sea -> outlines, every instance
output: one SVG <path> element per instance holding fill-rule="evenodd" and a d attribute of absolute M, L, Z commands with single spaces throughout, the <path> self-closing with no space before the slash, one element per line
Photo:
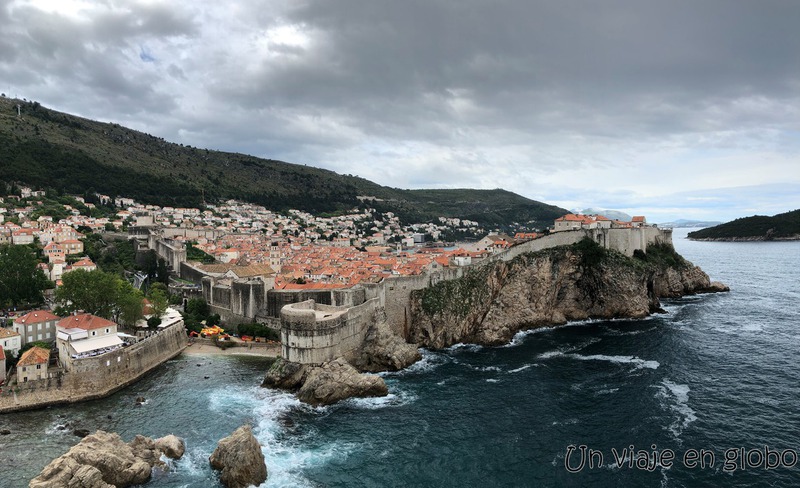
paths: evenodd
<path fill-rule="evenodd" d="M 12 434 L 0 437 L 0 487 L 23 487 L 51 461 L 77 443 L 73 428 L 118 432 L 127 442 L 137 434 L 158 437 L 172 433 L 186 439 L 187 455 L 156 474 L 147 487 L 220 487 L 207 461 L 217 442 L 243 424 L 251 424 L 264 452 L 270 475 L 265 487 L 742 487 L 800 487 L 800 242 L 695 242 L 684 239 L 688 229 L 675 229 L 676 250 L 732 289 L 729 293 L 692 296 L 663 302 L 666 313 L 639 320 L 588 321 L 518 333 L 506 346 L 490 347 L 462 344 L 441 351 L 423 351 L 423 360 L 404 371 L 383 374 L 390 391 L 388 398 L 348 400 L 333 406 L 314 408 L 299 403 L 291 394 L 259 387 L 266 368 L 264 359 L 244 356 L 178 356 L 136 384 L 108 398 L 83 404 L 0 416 L 0 429 L 10 429 Z M 147 400 L 136 406 L 139 395 Z"/>

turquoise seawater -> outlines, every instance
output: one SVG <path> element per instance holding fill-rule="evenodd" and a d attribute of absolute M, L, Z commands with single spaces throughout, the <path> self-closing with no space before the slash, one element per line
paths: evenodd
<path fill-rule="evenodd" d="M 315 409 L 301 404 L 291 395 L 258 387 L 266 366 L 262 359 L 247 357 L 177 357 L 134 386 L 104 400 L 74 406 L 0 416 L 0 429 L 11 429 L 12 435 L 0 437 L 0 487 L 22 487 L 48 463 L 78 441 L 69 430 L 58 430 L 59 425 L 115 431 L 128 440 L 138 433 L 156 437 L 174 432 L 187 440 L 187 455 L 147 485 L 154 487 L 219 487 L 206 461 L 218 441 L 243 423 L 251 423 L 263 446 L 271 476 L 265 486 L 350 487 L 582 486 L 701 487 L 800 486 L 800 465 L 800 330 L 800 243 L 712 243 L 687 241 L 679 228 L 674 239 L 678 252 L 733 289 L 731 293 L 690 297 L 663 303 L 668 313 L 634 321 L 591 321 L 519 334 L 505 347 L 456 346 L 443 351 L 424 351 L 424 360 L 403 372 L 384 374 L 391 394 L 383 399 L 350 400 L 334 406 Z M 586 462 L 582 467 L 580 446 L 586 446 Z M 143 406 L 135 406 L 136 396 L 148 398 Z"/>

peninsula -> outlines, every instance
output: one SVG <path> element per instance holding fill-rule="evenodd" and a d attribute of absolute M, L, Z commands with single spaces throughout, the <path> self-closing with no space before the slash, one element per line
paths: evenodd
<path fill-rule="evenodd" d="M 800 240 L 800 209 L 771 216 L 754 216 L 737 219 L 733 221 L 689 233 L 688 238 L 692 240 L 709 241 L 775 241 Z"/>

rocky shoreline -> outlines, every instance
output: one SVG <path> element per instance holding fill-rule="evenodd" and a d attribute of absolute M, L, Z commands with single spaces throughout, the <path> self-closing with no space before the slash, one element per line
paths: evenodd
<path fill-rule="evenodd" d="M 52 461 L 29 484 L 29 488 L 62 488 L 66 487 L 95 488 L 123 488 L 147 483 L 155 475 L 167 474 L 170 469 L 168 461 L 181 459 L 186 451 L 185 440 L 171 434 L 155 440 L 141 435 L 136 435 L 131 442 L 125 443 L 118 434 L 99 430 L 86 436 L 66 453 Z M 219 441 L 218 446 L 209 458 L 210 467 L 220 472 L 219 480 L 226 488 L 243 488 L 261 485 L 267 478 L 267 469 L 263 452 L 249 425 L 245 425 L 236 430 L 233 434 Z"/>

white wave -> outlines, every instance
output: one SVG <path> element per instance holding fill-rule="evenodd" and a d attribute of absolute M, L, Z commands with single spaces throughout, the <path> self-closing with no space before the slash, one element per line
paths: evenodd
<path fill-rule="evenodd" d="M 285 429 L 283 420 L 292 410 L 301 409 L 309 411 L 320 411 L 303 404 L 292 394 L 277 390 L 256 388 L 250 393 L 257 401 L 257 405 L 253 410 L 257 423 L 253 431 L 262 446 L 269 469 L 269 478 L 263 487 L 310 487 L 314 484 L 303 475 L 304 470 L 313 467 L 322 466 L 334 459 L 344 457 L 355 450 L 358 446 L 340 442 L 335 442 L 314 446 L 303 445 L 303 440 L 284 436 Z"/>
<path fill-rule="evenodd" d="M 481 366 L 483 367 L 475 366 L 468 366 L 474 370 L 478 371 L 487 372 L 499 372 L 503 370 L 500 367 L 496 366 Z"/>
<path fill-rule="evenodd" d="M 526 364 L 526 365 L 508 371 L 508 373 L 515 373 L 520 372 L 529 368 L 533 365 L 530 364 Z"/>
<path fill-rule="evenodd" d="M 668 402 L 667 405 L 671 410 L 677 414 L 677 418 L 669 427 L 670 431 L 679 441 L 682 431 L 697 419 L 696 413 L 688 404 L 690 389 L 688 385 L 682 384 L 677 384 L 668 379 L 664 379 L 658 389 L 656 396 Z"/>
<path fill-rule="evenodd" d="M 612 388 L 608 389 L 602 389 L 597 391 L 596 394 L 597 395 L 601 395 L 612 394 L 618 391 L 620 389 L 618 388 Z"/>
<path fill-rule="evenodd" d="M 633 356 L 619 356 L 597 355 L 592 355 L 586 356 L 578 354 L 565 354 L 565 356 L 580 360 L 589 361 L 606 361 L 619 364 L 631 364 L 635 365 L 637 369 L 647 368 L 648 369 L 656 369 L 661 365 L 657 361 L 651 360 L 646 360 Z"/>
<path fill-rule="evenodd" d="M 390 407 L 394 407 L 406 405 L 413 402 L 419 398 L 415 394 L 396 388 L 392 388 L 388 395 L 383 397 L 357 398 L 352 398 L 345 400 L 342 404 L 363 409 L 374 410 Z"/>
<path fill-rule="evenodd" d="M 554 357 L 563 356 L 564 352 L 560 350 L 555 350 L 539 354 L 537 357 L 540 359 L 548 359 Z"/>
<path fill-rule="evenodd" d="M 454 361 L 452 357 L 446 354 L 421 348 L 419 350 L 422 356 L 422 359 L 404 369 L 399 371 L 385 372 L 378 373 L 379 376 L 386 377 L 404 376 L 410 374 L 414 374 L 428 372 L 432 371 L 443 364 Z"/>
<path fill-rule="evenodd" d="M 546 327 L 541 327 L 518 331 L 512 338 L 510 342 L 500 347 L 514 347 L 519 345 L 523 343 L 525 338 L 530 335 L 547 332 L 555 330 L 557 326 L 550 326 Z"/>
<path fill-rule="evenodd" d="M 487 379 L 484 381 L 491 383 L 496 383 L 500 381 L 497 379 L 489 378 L 491 379 Z"/>
<path fill-rule="evenodd" d="M 192 477 L 203 475 L 206 471 L 208 466 L 208 460 L 210 453 L 198 448 L 187 448 L 183 456 L 178 460 L 174 462 L 174 467 L 176 471 L 187 474 Z"/>
<path fill-rule="evenodd" d="M 449 347 L 444 349 L 445 350 L 450 352 L 454 352 L 459 350 L 463 350 L 471 352 L 475 352 L 479 351 L 484 348 L 482 345 L 474 344 L 457 343 Z"/>
<path fill-rule="evenodd" d="M 257 404 L 257 399 L 250 393 L 249 388 L 235 387 L 228 387 L 226 388 L 219 388 L 211 391 L 208 398 L 209 409 L 214 412 L 225 413 L 234 411 L 240 409 L 253 409 Z"/>

